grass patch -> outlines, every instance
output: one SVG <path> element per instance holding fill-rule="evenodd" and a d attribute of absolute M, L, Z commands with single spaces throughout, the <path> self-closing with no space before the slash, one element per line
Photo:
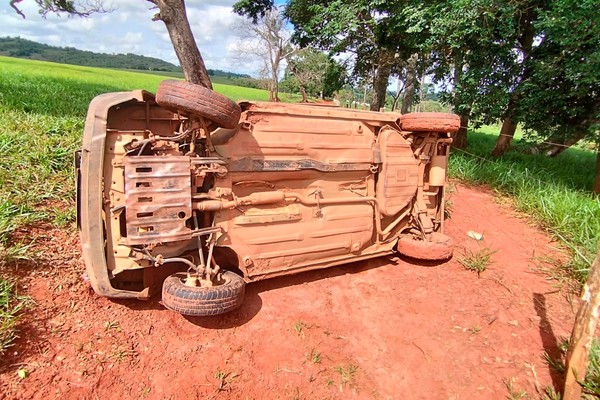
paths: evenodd
<path fill-rule="evenodd" d="M 514 379 L 512 378 L 510 379 L 506 379 L 503 381 L 505 385 L 508 392 L 506 399 L 511 400 L 523 399 L 528 397 L 528 393 L 526 391 L 517 389 L 513 386 L 514 384 Z"/>
<path fill-rule="evenodd" d="M 498 159 L 494 159 L 489 156 L 497 137 L 498 127 L 485 127 L 469 134 L 469 146 L 466 152 L 454 148 L 450 159 L 449 176 L 471 183 L 489 185 L 497 191 L 514 199 L 517 209 L 529 215 L 569 247 L 573 255 L 571 263 L 566 267 L 570 275 L 581 282 L 585 280 L 595 254 L 600 236 L 600 203 L 591 193 L 595 168 L 595 154 L 583 149 L 571 148 L 555 158 L 538 155 L 527 154 L 521 151 L 525 145 L 517 140 L 514 148 Z"/>
<path fill-rule="evenodd" d="M 469 249 L 464 249 L 463 255 L 457 261 L 466 269 L 470 271 L 476 272 L 479 278 L 481 273 L 485 271 L 487 267 L 491 262 L 491 257 L 495 252 L 490 250 L 489 248 L 483 248 L 476 251 Z"/>
<path fill-rule="evenodd" d="M 356 374 L 358 367 L 353 364 L 349 364 L 345 366 L 338 366 L 333 369 L 340 375 L 342 385 L 350 384 L 354 382 Z"/>
<path fill-rule="evenodd" d="M 17 337 L 17 324 L 22 312 L 26 307 L 28 303 L 28 298 L 17 295 L 15 286 L 13 282 L 0 276 L 0 356 L 4 355 L 9 348 L 13 345 L 14 341 Z"/>

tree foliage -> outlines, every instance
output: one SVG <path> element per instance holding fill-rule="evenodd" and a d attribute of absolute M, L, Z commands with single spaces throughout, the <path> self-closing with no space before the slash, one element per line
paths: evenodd
<path fill-rule="evenodd" d="M 407 59 L 416 51 L 417 39 L 410 31 L 403 10 L 411 1 L 394 0 L 388 1 L 351 0 L 347 1 L 335 0 L 318 1 L 312 0 L 291 0 L 288 4 L 285 13 L 296 29 L 294 39 L 302 47 L 311 45 L 335 54 L 352 54 L 354 62 L 353 74 L 357 77 L 372 76 L 374 90 L 371 109 L 379 110 L 384 104 L 389 77 L 399 59 Z"/>
<path fill-rule="evenodd" d="M 584 0 L 563 0 L 553 2 L 548 9 L 541 13 L 536 23 L 536 29 L 539 33 L 539 43 L 530 61 L 531 73 L 520 89 L 522 96 L 519 118 L 524 124 L 525 128 L 545 138 L 549 136 L 556 140 L 577 136 L 590 138 L 600 144 L 600 9 L 596 1 Z"/>
<path fill-rule="evenodd" d="M 303 97 L 303 101 L 307 101 L 307 96 L 318 97 L 330 97 L 336 91 L 342 88 L 346 78 L 345 68 L 325 53 L 311 47 L 307 47 L 298 51 L 289 58 L 285 78 L 289 80 L 288 85 L 301 93 Z"/>
<path fill-rule="evenodd" d="M 93 14 L 98 13 L 104 13 L 113 11 L 113 7 L 106 7 L 103 0 L 87 0 L 83 1 L 69 0 L 34 0 L 38 6 L 40 15 L 45 17 L 49 14 L 66 14 L 70 16 L 88 17 Z M 9 4 L 21 17 L 26 18 L 25 15 L 19 7 L 19 3 L 23 3 L 23 0 L 11 0 Z"/>

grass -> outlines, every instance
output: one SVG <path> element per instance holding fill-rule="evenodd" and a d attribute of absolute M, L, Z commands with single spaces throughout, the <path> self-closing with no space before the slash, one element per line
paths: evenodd
<path fill-rule="evenodd" d="M 459 259 L 458 257 L 458 262 L 466 269 L 470 271 L 476 272 L 479 278 L 481 273 L 485 271 L 487 267 L 491 262 L 491 256 L 495 253 L 488 248 L 483 248 L 478 250 L 464 249 L 463 255 Z"/>
<path fill-rule="evenodd" d="M 358 368 L 355 364 L 349 364 L 345 366 L 338 366 L 333 369 L 340 375 L 342 385 L 354 383 L 355 378 Z"/>
<path fill-rule="evenodd" d="M 484 184 L 513 199 L 517 209 L 528 214 L 569 248 L 573 256 L 572 261 L 564 267 L 571 277 L 583 282 L 594 258 L 597 244 L 600 239 L 600 203 L 591 193 L 595 168 L 595 154 L 583 149 L 571 148 L 555 158 L 538 155 L 527 154 L 523 150 L 524 145 L 517 140 L 515 148 L 496 160 L 489 156 L 497 136 L 499 127 L 485 127 L 469 134 L 469 146 L 465 152 L 455 148 L 450 158 L 449 172 L 450 176 L 473 184 Z"/>
<path fill-rule="evenodd" d="M 590 349 L 588 367 L 585 380 L 582 384 L 584 399 L 595 399 L 600 398 L 600 343 L 595 338 Z M 558 346 L 560 353 L 560 358 L 556 359 L 552 357 L 547 353 L 544 353 L 543 358 L 550 367 L 557 372 L 563 375 L 566 373 L 565 368 L 565 359 L 569 344 L 569 340 L 565 338 L 562 338 Z M 551 388 L 546 388 L 546 397 L 551 399 L 557 395 L 554 392 Z"/>
<path fill-rule="evenodd" d="M 13 282 L 7 279 L 0 277 L 0 356 L 4 355 L 9 348 L 13 345 L 14 341 L 17 337 L 17 332 L 16 327 L 22 311 L 28 306 L 28 299 L 17 294 L 15 286 Z"/>
<path fill-rule="evenodd" d="M 298 321 L 292 325 L 293 330 L 300 336 L 304 337 L 304 331 L 307 326 L 304 322 L 300 321 Z"/>
<path fill-rule="evenodd" d="M 504 383 L 508 392 L 506 399 L 511 400 L 523 399 L 528 397 L 528 393 L 526 391 L 522 390 L 515 389 L 513 386 L 514 380 L 513 378 L 506 380 L 505 378 Z"/>
<path fill-rule="evenodd" d="M 315 364 L 321 363 L 322 360 L 321 353 L 314 348 L 313 348 L 309 354 L 307 354 L 307 356 L 308 360 Z"/>

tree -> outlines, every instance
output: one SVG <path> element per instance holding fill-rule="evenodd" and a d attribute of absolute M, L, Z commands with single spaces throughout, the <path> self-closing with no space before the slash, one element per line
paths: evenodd
<path fill-rule="evenodd" d="M 415 87 L 417 80 L 417 63 L 419 59 L 419 53 L 413 53 L 409 58 L 406 64 L 406 69 L 404 90 L 404 94 L 400 110 L 401 114 L 405 114 L 409 112 L 411 105 L 412 105 L 415 92 Z"/>
<path fill-rule="evenodd" d="M 112 8 L 106 8 L 101 0 L 90 0 L 83 4 L 70 0 L 34 0 L 37 4 L 40 10 L 40 14 L 45 17 L 50 13 L 58 14 L 62 13 L 82 17 L 88 17 L 93 14 L 98 13 L 104 13 L 112 11 Z M 23 2 L 23 0 L 11 0 L 9 4 L 21 17 L 26 18 L 25 14 L 19 9 L 18 4 Z"/>
<path fill-rule="evenodd" d="M 328 63 L 323 76 L 322 94 L 324 98 L 329 98 L 333 97 L 336 92 L 341 91 L 348 79 L 347 70 L 346 66 L 343 64 L 338 62 L 329 56 Z"/>
<path fill-rule="evenodd" d="M 600 27 L 597 22 L 600 18 L 600 10 L 594 1 L 561 0 L 552 2 L 546 11 L 539 15 L 537 26 L 542 35 L 531 60 L 529 77 L 521 89 L 522 105 L 519 115 L 525 128 L 546 142 L 556 142 L 562 145 L 546 147 L 547 155 L 556 155 L 571 145 L 584 138 L 596 144 L 597 157 L 596 176 L 593 192 L 600 195 L 600 39 Z"/>
<path fill-rule="evenodd" d="M 185 77 L 188 82 L 201 85 L 212 90 L 212 85 L 201 54 L 196 44 L 187 16 L 184 0 L 146 0 L 158 7 L 159 12 L 153 18 L 154 21 L 160 20 L 164 22 Z"/>
<path fill-rule="evenodd" d="M 482 0 L 454 0 L 440 3 L 425 3 L 410 11 L 411 24 L 428 38 L 422 45 L 432 53 L 431 69 L 438 84 L 445 88 L 443 99 L 454 106 L 454 110 L 464 118 L 471 117 L 475 124 L 504 122 L 494 150 L 494 155 L 501 155 L 510 145 L 516 127 L 519 123 L 538 140 L 557 143 L 561 146 L 544 147 L 548 154 L 556 154 L 583 137 L 600 143 L 600 41 L 600 28 L 597 23 L 600 18 L 600 10 L 594 1 L 557 0 L 547 1 L 530 1 L 526 0 L 490 2 Z M 600 177 L 596 177 L 596 190 L 600 191 Z"/>
<path fill-rule="evenodd" d="M 536 19 L 547 3 L 545 0 L 537 1 L 525 1 L 515 2 L 515 17 L 516 39 L 514 46 L 520 53 L 522 61 L 520 64 L 521 68 L 517 83 L 510 95 L 506 109 L 503 118 L 503 122 L 500 133 L 495 146 L 491 154 L 495 156 L 500 156 L 509 148 L 515 133 L 518 122 L 518 115 L 522 93 L 521 89 L 522 85 L 526 83 L 531 71 L 531 60 L 534 41 L 536 37 Z"/>
<path fill-rule="evenodd" d="M 187 16 L 184 0 L 146 0 L 156 6 L 158 11 L 153 20 L 160 20 L 164 22 L 169 34 L 175 51 L 187 81 L 212 89 L 212 85 L 203 60 L 192 33 Z M 41 14 L 45 16 L 49 13 L 60 14 L 64 13 L 76 16 L 85 17 L 98 12 L 108 12 L 113 10 L 104 8 L 102 0 L 89 0 L 81 3 L 73 0 L 33 0 L 38 4 Z M 10 4 L 17 13 L 25 18 L 25 14 L 17 6 L 24 0 L 11 0 Z"/>
<path fill-rule="evenodd" d="M 268 10 L 261 16 L 257 16 L 256 20 L 248 21 L 240 27 L 243 36 L 239 45 L 239 52 L 243 55 L 259 57 L 263 64 L 263 74 L 269 81 L 269 101 L 279 101 L 278 92 L 280 70 L 283 62 L 294 54 L 296 49 L 291 43 L 291 33 L 287 28 L 282 15 L 276 7 Z"/>
<path fill-rule="evenodd" d="M 288 59 L 287 76 L 297 88 L 303 97 L 303 102 L 307 102 L 307 96 L 320 97 L 328 97 L 332 96 L 334 92 L 342 88 L 345 80 L 345 68 L 326 54 L 311 47 L 307 47 L 298 51 Z"/>

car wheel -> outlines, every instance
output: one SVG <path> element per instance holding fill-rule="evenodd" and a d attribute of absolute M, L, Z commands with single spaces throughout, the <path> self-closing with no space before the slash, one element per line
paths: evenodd
<path fill-rule="evenodd" d="M 428 241 L 424 240 L 413 235 L 400 235 L 396 249 L 401 254 L 415 259 L 433 261 L 438 261 L 447 260 L 451 258 L 453 254 L 453 250 L 454 246 L 451 238 L 441 233 L 434 232 L 430 236 Z"/>
<path fill-rule="evenodd" d="M 230 99 L 222 95 L 202 86 L 184 81 L 172 80 L 166 80 L 161 82 L 156 93 L 156 101 L 160 106 L 180 113 L 189 117 L 193 116 L 206 118 L 219 127 L 228 128 L 235 128 L 239 122 L 241 111 L 239 105 Z"/>
<path fill-rule="evenodd" d="M 222 280 L 212 287 L 196 287 L 186 286 L 184 282 L 187 277 L 187 273 L 177 273 L 170 276 L 163 282 L 162 297 L 162 301 L 164 306 L 169 309 L 188 316 L 206 316 L 222 314 L 233 310 L 241 306 L 244 298 L 245 290 L 245 281 L 238 275 L 229 271 L 225 271 L 222 275 Z"/>
<path fill-rule="evenodd" d="M 456 133 L 460 128 L 460 117 L 454 114 L 446 113 L 425 112 L 421 113 L 413 113 L 405 114 L 400 117 L 400 123 L 401 129 L 405 131 L 424 132 L 437 132 Z"/>

